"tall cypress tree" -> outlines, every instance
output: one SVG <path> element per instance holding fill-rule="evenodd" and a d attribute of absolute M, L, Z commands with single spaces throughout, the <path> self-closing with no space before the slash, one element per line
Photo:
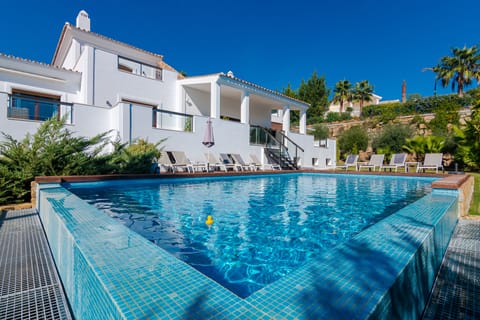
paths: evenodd
<path fill-rule="evenodd" d="M 304 101 L 310 104 L 310 106 L 307 111 L 307 118 L 318 117 L 322 117 L 324 112 L 328 109 L 328 97 L 331 91 L 326 86 L 326 81 L 324 76 L 319 77 L 315 70 L 307 81 L 302 79 L 301 83 L 297 91 L 291 88 L 290 82 L 287 87 L 283 89 L 282 93 L 287 96 Z M 291 121 L 295 123 L 299 121 L 299 117 L 298 112 L 291 112 Z"/>
<path fill-rule="evenodd" d="M 310 104 L 311 105 L 307 111 L 307 117 L 317 117 L 322 116 L 324 112 L 328 109 L 328 97 L 330 93 L 330 89 L 326 88 L 326 81 L 324 76 L 319 77 L 316 71 L 314 71 L 311 76 L 306 82 L 303 79 L 298 90 L 298 98 Z"/>

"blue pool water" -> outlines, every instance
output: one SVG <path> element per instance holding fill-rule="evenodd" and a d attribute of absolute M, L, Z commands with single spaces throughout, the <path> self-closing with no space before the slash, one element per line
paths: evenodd
<path fill-rule="evenodd" d="M 357 176 L 352 175 L 296 174 L 281 174 L 277 175 L 246 177 L 167 179 L 138 182 L 117 182 L 74 184 L 67 186 L 71 191 L 143 236 L 221 284 L 243 298 L 291 272 L 321 252 L 329 249 L 349 239 L 380 220 L 422 197 L 431 190 L 431 182 L 435 179 L 425 178 Z M 210 226 L 205 223 L 208 215 L 213 217 L 214 223 Z"/>

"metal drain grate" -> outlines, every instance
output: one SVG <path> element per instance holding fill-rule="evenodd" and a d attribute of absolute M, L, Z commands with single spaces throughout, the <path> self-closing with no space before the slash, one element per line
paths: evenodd
<path fill-rule="evenodd" d="M 36 209 L 9 211 L 0 216 L 0 319 L 71 319 L 64 296 L 41 224 Z"/>
<path fill-rule="evenodd" d="M 466 220 L 460 220 L 455 231 L 455 235 L 458 239 L 459 238 L 480 239 L 480 221 Z"/>
<path fill-rule="evenodd" d="M 51 285 L 53 286 L 44 287 L 14 294 L 6 296 L 0 297 L 0 315 L 1 319 L 66 319 L 67 310 L 66 310 L 59 285 Z"/>
<path fill-rule="evenodd" d="M 476 300 L 480 293 L 480 221 L 472 221 L 462 220 L 458 224 L 444 259 L 434 286 L 432 296 L 424 315 L 424 319 L 480 319 L 480 303 Z"/>

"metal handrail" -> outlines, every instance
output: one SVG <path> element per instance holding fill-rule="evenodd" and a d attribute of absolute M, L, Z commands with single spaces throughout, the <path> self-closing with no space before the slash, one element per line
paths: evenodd
<path fill-rule="evenodd" d="M 303 152 L 306 151 L 296 143 L 290 138 L 283 133 L 283 131 L 279 131 L 280 135 L 285 139 L 286 139 Z"/>
<path fill-rule="evenodd" d="M 258 144 L 263 144 L 267 147 L 271 146 L 270 142 L 268 141 L 268 137 L 269 138 L 275 142 L 276 142 L 276 144 L 280 146 L 282 143 L 265 128 L 260 126 L 252 125 L 249 127 L 253 128 L 258 129 L 265 133 L 265 134 L 267 138 L 264 143 L 260 143 Z"/>
<path fill-rule="evenodd" d="M 282 138 L 282 144 L 286 146 L 285 140 L 289 141 L 295 148 L 295 156 L 294 158 L 295 162 L 297 161 L 299 152 L 298 151 L 304 152 L 305 150 L 292 140 L 292 139 L 285 135 L 283 131 L 278 131 L 278 132 Z M 295 165 L 296 166 L 297 166 L 296 162 Z"/>
<path fill-rule="evenodd" d="M 270 141 L 273 141 L 276 146 L 278 146 L 279 152 L 279 157 L 280 164 L 283 166 L 288 164 L 284 161 L 282 155 L 287 155 L 287 158 L 291 159 L 291 157 L 288 151 L 288 146 L 283 143 L 283 142 L 279 140 L 273 135 L 265 128 L 260 126 L 253 126 L 252 124 L 251 128 L 256 128 L 261 130 L 265 133 L 266 137 L 264 145 L 268 148 L 269 148 L 273 147 Z M 292 164 L 295 166 L 296 168 L 296 164 Z M 288 166 L 290 165 L 289 163 Z"/>

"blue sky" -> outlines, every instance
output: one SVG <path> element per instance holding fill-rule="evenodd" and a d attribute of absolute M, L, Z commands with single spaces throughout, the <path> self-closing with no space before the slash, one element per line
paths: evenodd
<path fill-rule="evenodd" d="M 411 0 L 395 1 L 368 0 L 346 1 L 325 0 L 321 1 L 246 0 L 240 1 L 197 1 L 175 0 L 152 1 L 66 0 L 61 1 L 43 0 L 29 0 L 4 3 L 2 7 L 0 52 L 47 63 L 51 61 L 64 22 L 74 23 L 79 10 L 86 9 L 91 19 L 92 31 L 164 56 L 164 60 L 178 70 L 184 70 L 189 76 L 231 71 L 238 77 L 272 89 L 282 90 L 289 82 L 294 89 L 315 70 L 326 78 L 328 86 L 332 88 L 337 81 L 347 79 L 354 83 L 366 79 L 374 85 L 375 92 L 387 100 L 401 98 L 401 81 L 406 80 L 408 94 L 416 93 L 426 96 L 433 95 L 434 73 L 422 72 L 423 68 L 435 65 L 442 56 L 449 55 L 452 47 L 472 46 L 480 43 L 479 23 L 480 1 Z M 439 93 L 450 93 L 449 89 L 439 90 Z"/>

